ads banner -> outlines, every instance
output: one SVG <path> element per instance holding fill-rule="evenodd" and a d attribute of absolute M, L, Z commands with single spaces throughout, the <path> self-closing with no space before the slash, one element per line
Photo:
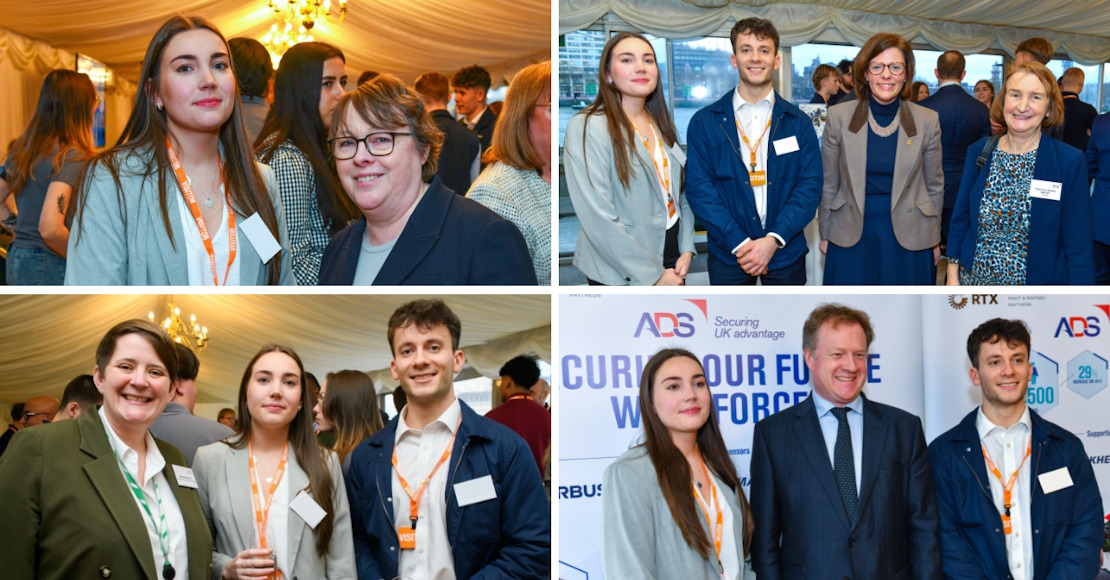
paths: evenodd
<path fill-rule="evenodd" d="M 1033 373 L 1026 399 L 1028 405 L 1044 418 L 1075 434 L 1084 445 L 1099 483 L 1104 511 L 1110 512 L 1110 391 L 1107 387 L 1110 352 L 1110 295 L 1004 295 L 982 294 L 978 295 L 922 296 L 925 358 L 927 362 L 924 368 L 926 436 L 930 441 L 954 426 L 981 403 L 981 390 L 970 381 L 971 363 L 966 352 L 966 340 L 969 333 L 982 322 L 995 317 L 1024 320 L 1031 331 Z"/>
<path fill-rule="evenodd" d="M 558 505 L 560 510 L 559 579 L 568 580 L 602 579 L 599 520 L 602 475 L 606 467 L 640 438 L 638 388 L 641 369 L 654 352 L 669 346 L 691 349 L 702 360 L 725 440 L 746 489 L 748 484 L 750 443 L 755 422 L 805 399 L 811 389 L 810 373 L 804 363 L 801 340 L 803 323 L 814 306 L 829 300 L 819 296 L 699 296 L 581 295 L 560 296 L 560 348 L 556 371 L 559 390 L 560 420 Z M 876 334 L 868 359 L 867 397 L 923 415 L 921 296 L 837 296 L 836 301 L 869 313 Z"/>

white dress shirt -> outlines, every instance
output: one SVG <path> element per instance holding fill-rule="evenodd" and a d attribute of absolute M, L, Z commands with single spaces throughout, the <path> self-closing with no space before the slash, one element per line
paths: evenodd
<path fill-rule="evenodd" d="M 111 445 L 118 458 L 122 461 L 121 476 L 125 479 L 124 468 L 141 487 L 151 513 L 158 523 L 160 529 L 164 524 L 168 532 L 169 561 L 176 571 L 176 578 L 189 579 L 187 539 L 183 517 L 172 489 L 162 472 L 166 462 L 149 431 L 145 435 L 147 449 L 143 481 L 138 479 L 138 452 L 126 445 L 119 437 L 109 423 L 103 407 L 98 412 L 108 436 Z M 144 522 L 153 555 L 154 567 L 159 578 L 164 566 L 164 559 L 158 534 L 150 518 L 128 484 L 127 488 Z M 164 509 L 165 524 L 160 519 Z"/>
<path fill-rule="evenodd" d="M 1033 578 L 1033 546 L 1031 516 L 1031 491 L 1026 489 L 1031 480 L 1030 472 L 1032 456 L 1022 464 L 1012 491 L 1011 517 L 1012 533 L 1005 535 L 1008 565 L 1014 580 L 1026 580 Z M 983 414 L 981 406 L 977 414 L 976 426 L 983 446 L 1007 483 L 1023 458 L 1031 442 L 1032 423 L 1030 413 L 1027 406 L 1018 422 L 1008 428 L 995 425 Z M 992 499 L 1000 515 L 1004 512 L 1004 485 L 991 472 L 988 465 L 988 477 Z"/>
<path fill-rule="evenodd" d="M 849 411 L 846 416 L 850 431 L 854 463 L 857 497 L 860 491 L 862 474 L 863 414 L 863 396 L 857 396 L 855 400 L 845 406 Z M 830 465 L 835 469 L 835 446 L 839 425 L 839 421 L 831 411 L 835 406 L 821 396 L 815 390 L 810 394 L 814 399 L 816 411 L 830 461 Z"/>
<path fill-rule="evenodd" d="M 456 580 L 452 552 L 446 528 L 446 488 L 451 464 L 454 458 L 449 458 L 434 474 L 424 490 L 419 502 L 418 517 L 414 550 L 402 549 L 399 558 L 399 576 L 425 580 Z M 452 438 L 461 416 L 461 408 L 457 398 L 439 418 L 428 424 L 421 432 L 406 425 L 407 407 L 400 413 L 395 440 L 398 468 L 414 492 L 429 474 L 441 457 Z M 410 498 L 401 485 L 397 475 L 397 469 L 392 469 L 392 495 L 395 529 L 410 526 Z"/>
<path fill-rule="evenodd" d="M 764 131 L 772 115 L 775 98 L 774 90 L 769 91 L 767 96 L 755 103 L 748 103 L 740 94 L 738 85 L 733 94 L 732 104 L 735 116 L 748 139 L 749 143 L 753 145 L 763 136 L 757 147 L 756 154 L 757 159 L 756 170 L 765 171 L 769 180 L 768 155 L 768 145 L 772 136 L 769 128 L 764 136 Z M 752 186 L 756 209 L 762 226 L 766 228 L 767 206 L 767 186 Z M 751 149 L 745 144 L 738 128 L 737 137 L 745 170 L 751 171 L 750 159 Z M 734 255 L 752 238 L 747 238 L 731 251 Z M 780 248 L 786 244 L 779 234 L 768 232 L 778 240 Z"/>
<path fill-rule="evenodd" d="M 722 578 L 742 578 L 741 567 L 743 563 L 741 555 L 740 544 L 735 536 L 733 521 L 734 516 L 729 505 L 724 499 L 723 493 L 732 493 L 728 486 L 710 471 L 709 475 L 717 491 L 718 503 L 722 512 L 722 531 L 720 559 L 724 572 Z M 707 512 L 712 522 L 710 526 L 710 543 L 714 544 L 713 528 L 715 524 L 715 510 L 713 506 L 712 492 L 707 491 L 703 497 L 701 490 L 695 489 L 696 497 L 703 512 L 698 516 L 704 518 Z M 743 493 L 741 489 L 738 493 Z"/>
<path fill-rule="evenodd" d="M 201 238 L 198 225 L 183 194 L 178 203 L 179 217 L 184 234 L 190 286 L 213 286 L 212 270 L 209 255 Z M 239 268 L 241 249 L 244 243 L 250 243 L 241 236 L 237 236 L 237 255 L 229 271 L 227 262 L 230 255 L 230 244 L 228 232 L 228 213 L 231 209 L 225 198 L 221 222 L 215 227 L 210 223 L 205 224 L 211 239 L 215 256 L 217 275 L 222 286 L 240 286 Z M 205 202 L 197 195 L 198 205 Z M 223 185 L 220 193 L 223 195 Z"/>

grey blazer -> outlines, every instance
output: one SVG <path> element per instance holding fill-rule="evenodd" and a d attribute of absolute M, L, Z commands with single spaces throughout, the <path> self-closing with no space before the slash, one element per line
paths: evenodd
<path fill-rule="evenodd" d="M 601 552 L 604 575 L 609 580 L 647 580 L 651 579 L 718 580 L 723 570 L 716 558 L 704 559 L 686 543 L 661 492 L 654 467 L 645 446 L 638 446 L 625 452 L 604 471 L 601 516 Z M 736 495 L 725 493 L 720 496 L 728 505 L 733 515 L 733 526 L 739 558 L 743 559 L 743 521 Z M 756 580 L 749 558 L 738 577 L 729 580 Z M 698 517 L 708 538 L 710 531 L 703 518 Z"/>
<path fill-rule="evenodd" d="M 912 102 L 902 101 L 899 111 L 900 122 L 891 200 L 891 218 L 896 239 L 903 248 L 914 251 L 931 248 L 940 242 L 940 227 L 944 193 L 941 132 L 937 113 Z M 861 239 L 866 188 L 868 100 L 840 103 L 830 108 L 821 144 L 824 184 L 818 214 L 820 237 L 842 247 L 852 247 Z"/>
<path fill-rule="evenodd" d="M 121 187 L 117 187 L 109 171 L 98 163 L 89 177 L 88 200 L 77 205 L 74 224 L 80 224 L 80 231 L 75 227 L 69 239 L 65 279 L 65 285 L 99 286 L 132 285 L 183 286 L 189 285 L 184 236 L 178 214 L 178 204 L 183 203 L 176 187 L 176 179 L 170 170 L 166 172 L 168 214 L 174 242 L 167 235 L 158 201 L 157 176 L 140 175 L 142 164 L 137 153 L 121 161 L 120 174 Z M 241 223 L 248 217 L 237 209 L 236 224 L 241 285 L 267 285 L 268 269 L 241 229 Z M 281 249 L 281 285 L 293 285 L 289 247 L 282 206 L 274 177 L 268 166 L 259 164 L 277 219 Z"/>
<path fill-rule="evenodd" d="M 569 121 L 564 142 L 563 159 L 569 194 L 581 226 L 572 263 L 587 277 L 607 285 L 652 285 L 664 274 L 663 261 L 667 214 L 651 155 L 640 140 L 635 141 L 635 155 L 630 156 L 632 173 L 628 189 L 622 185 L 617 174 L 608 126 L 604 115 L 589 116 L 579 113 Z M 666 150 L 680 213 L 679 252 L 694 252 L 694 217 L 681 187 L 683 180 L 683 164 L 671 151 Z"/>
<path fill-rule="evenodd" d="M 211 562 L 211 579 L 219 580 L 228 561 L 241 551 L 257 547 L 247 448 L 235 449 L 221 441 L 197 449 L 193 467 L 198 485 L 198 496 L 213 538 L 213 554 Z M 334 506 L 320 506 L 334 514 L 333 531 L 327 555 L 322 559 L 316 555 L 314 531 L 291 509 L 288 514 L 288 546 L 291 553 L 286 563 L 277 563 L 285 573 L 283 580 L 321 580 L 356 579 L 356 565 L 349 506 L 340 465 L 334 453 L 327 449 L 328 467 L 335 487 Z M 310 480 L 290 452 L 286 473 L 292 500 L 299 490 L 307 488 Z"/>

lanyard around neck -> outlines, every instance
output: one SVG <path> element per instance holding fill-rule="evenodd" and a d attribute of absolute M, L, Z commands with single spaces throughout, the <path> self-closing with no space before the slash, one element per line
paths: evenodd
<path fill-rule="evenodd" d="M 653 137 L 656 141 L 657 149 L 661 155 L 663 162 L 662 172 L 656 160 L 654 155 L 651 155 L 653 164 L 665 196 L 668 213 L 668 218 L 674 217 L 676 210 L 671 189 L 672 188 L 668 157 L 666 153 L 663 149 L 663 143 L 654 129 L 653 125 L 649 118 L 649 126 L 652 132 Z M 650 154 L 651 152 L 646 138 L 633 125 L 634 131 Z"/>
<path fill-rule="evenodd" d="M 712 506 L 716 512 L 716 523 L 715 527 L 707 509 L 701 505 L 702 501 L 698 501 L 699 507 L 705 516 L 708 525 L 713 534 L 713 539 L 718 560 L 720 562 L 720 554 L 723 532 L 723 511 L 720 506 L 717 495 L 717 489 L 712 479 L 709 474 L 699 450 L 698 454 L 702 469 L 705 474 L 708 485 L 710 486 L 712 498 Z M 699 494 L 693 484 L 691 484 L 695 495 L 695 499 L 699 499 Z"/>
<path fill-rule="evenodd" d="M 461 413 L 460 415 L 455 430 L 442 455 L 431 471 L 427 476 L 420 484 L 414 492 L 408 483 L 402 475 L 398 466 L 397 451 L 396 444 L 394 447 L 391 462 L 397 474 L 398 479 L 402 487 L 410 499 L 410 516 L 411 526 L 414 531 L 417 526 L 419 503 L 425 489 L 428 483 L 436 472 L 446 461 L 452 452 L 454 442 L 461 424 Z"/>
<path fill-rule="evenodd" d="M 175 572 L 169 558 L 168 525 L 165 518 L 165 510 L 161 499 L 158 485 L 156 481 L 152 481 L 160 513 L 160 517 L 156 520 L 150 508 L 144 492 L 141 487 L 127 469 L 115 449 L 113 444 L 112 449 L 132 493 L 138 501 L 154 529 L 159 541 L 159 546 L 163 556 L 163 570 L 162 575 L 164 580 L 173 580 Z"/>
<path fill-rule="evenodd" d="M 167 138 L 167 146 L 169 158 L 179 184 L 193 216 L 197 224 L 201 239 L 209 256 L 212 273 L 215 286 L 219 286 L 214 246 L 198 205 L 190 183 L 168 137 Z M 226 286 L 228 276 L 237 251 L 237 238 L 235 222 L 235 213 L 232 209 L 230 197 L 226 192 L 226 187 L 223 180 L 222 160 L 220 164 L 221 186 L 225 193 L 226 210 L 228 215 L 229 256 L 224 281 Z"/>
<path fill-rule="evenodd" d="M 269 501 L 260 495 L 261 486 L 256 467 L 256 463 L 251 444 L 248 441 L 249 466 L 251 478 L 251 487 L 253 504 L 255 516 L 256 531 L 259 536 L 260 548 L 267 549 L 267 529 L 268 513 L 273 501 L 274 495 L 283 476 L 288 456 L 288 442 L 285 446 L 281 458 L 270 483 L 268 497 Z"/>

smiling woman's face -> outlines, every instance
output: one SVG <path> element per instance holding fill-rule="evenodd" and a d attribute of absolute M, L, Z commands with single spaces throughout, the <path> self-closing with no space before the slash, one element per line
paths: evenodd
<path fill-rule="evenodd" d="M 614 46 L 610 56 L 609 69 L 607 75 L 608 79 L 622 95 L 645 98 L 654 92 L 658 81 L 659 74 L 654 52 L 649 44 L 638 38 L 625 38 Z"/>
<path fill-rule="evenodd" d="M 118 430 L 146 430 L 163 411 L 170 398 L 172 380 L 165 366 L 150 343 L 139 334 L 129 333 L 119 337 L 106 368 L 96 368 L 94 372 L 94 383 L 104 397 L 103 407 L 110 423 Z"/>

